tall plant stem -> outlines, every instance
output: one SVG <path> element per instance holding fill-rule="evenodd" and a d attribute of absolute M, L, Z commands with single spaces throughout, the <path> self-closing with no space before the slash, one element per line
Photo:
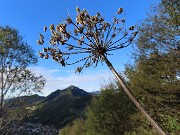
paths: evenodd
<path fill-rule="evenodd" d="M 114 75 L 117 79 L 124 91 L 132 101 L 135 105 L 141 112 L 152 125 L 157 131 L 160 135 L 166 135 L 164 131 L 161 128 L 154 120 L 146 111 L 143 107 L 138 101 L 132 94 L 130 90 L 126 84 L 123 80 L 122 78 L 117 72 L 114 68 L 112 64 L 110 62 L 105 55 L 102 55 L 103 58 L 107 65 L 110 69 Z"/>
<path fill-rule="evenodd" d="M 3 125 L 3 103 L 4 97 L 3 93 L 4 89 L 4 82 L 3 69 L 4 66 L 3 61 L 3 56 L 1 62 L 2 62 L 1 65 L 1 87 L 0 100 L 0 129 Z"/>

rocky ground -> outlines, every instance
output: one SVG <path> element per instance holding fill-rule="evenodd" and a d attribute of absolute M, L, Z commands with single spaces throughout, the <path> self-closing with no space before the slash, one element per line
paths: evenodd
<path fill-rule="evenodd" d="M 8 135 L 58 135 L 59 131 L 55 127 L 51 126 L 44 125 L 35 123 L 20 123 L 14 122 L 10 124 L 3 130 L 3 134 Z"/>

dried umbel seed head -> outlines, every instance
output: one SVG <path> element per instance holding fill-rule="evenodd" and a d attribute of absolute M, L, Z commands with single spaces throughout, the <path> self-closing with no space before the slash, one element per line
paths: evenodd
<path fill-rule="evenodd" d="M 49 55 L 47 53 L 44 58 L 47 59 L 49 58 Z"/>
<path fill-rule="evenodd" d="M 64 56 L 61 54 L 56 54 L 56 56 L 59 60 L 60 59 Z"/>
<path fill-rule="evenodd" d="M 119 21 L 123 22 L 121 23 L 125 23 L 125 20 L 124 19 Z"/>
<path fill-rule="evenodd" d="M 82 45 L 83 41 L 79 40 L 78 39 L 78 44 L 81 45 Z"/>
<path fill-rule="evenodd" d="M 78 28 L 78 31 L 81 35 L 83 33 L 84 27 L 83 26 Z"/>
<path fill-rule="evenodd" d="M 71 50 L 73 49 L 73 46 L 71 45 L 70 44 L 68 49 Z"/>
<path fill-rule="evenodd" d="M 46 48 L 44 48 L 43 51 L 46 52 L 49 50 Z"/>
<path fill-rule="evenodd" d="M 63 66 L 67 65 L 65 63 L 65 60 L 63 58 L 60 62 L 61 65 Z"/>
<path fill-rule="evenodd" d="M 54 56 L 52 56 L 52 60 L 56 61 L 57 63 L 59 61 L 58 58 L 57 58 Z"/>
<path fill-rule="evenodd" d="M 44 40 L 42 39 L 38 39 L 37 42 L 39 45 L 43 45 L 44 44 Z"/>
<path fill-rule="evenodd" d="M 84 35 L 80 37 L 80 40 L 84 40 Z"/>
<path fill-rule="evenodd" d="M 61 32 L 63 34 L 67 33 L 66 32 L 66 28 L 67 24 L 60 24 L 59 27 L 59 32 Z"/>
<path fill-rule="evenodd" d="M 39 51 L 39 55 L 42 59 L 44 56 L 44 54 L 40 52 Z"/>
<path fill-rule="evenodd" d="M 52 49 L 52 47 L 50 51 L 51 53 L 52 54 L 54 55 L 56 51 L 56 49 Z"/>
<path fill-rule="evenodd" d="M 80 10 L 78 6 L 77 5 L 76 10 L 79 14 Z"/>
<path fill-rule="evenodd" d="M 74 35 L 77 36 L 78 36 L 78 32 L 77 29 L 74 29 Z"/>
<path fill-rule="evenodd" d="M 101 16 L 99 12 L 96 14 L 96 17 L 100 17 Z"/>
<path fill-rule="evenodd" d="M 134 30 L 134 26 L 132 26 L 128 29 L 130 30 Z"/>
<path fill-rule="evenodd" d="M 44 39 L 44 37 L 41 33 L 40 35 L 40 38 L 43 39 Z"/>
<path fill-rule="evenodd" d="M 40 43 L 42 42 L 38 39 L 37 41 L 38 45 L 42 45 L 44 43 Z"/>
<path fill-rule="evenodd" d="M 68 24 L 71 24 L 72 22 L 72 20 L 69 16 L 66 20 Z"/>
<path fill-rule="evenodd" d="M 115 33 L 110 36 L 113 38 L 117 35 Z"/>
<path fill-rule="evenodd" d="M 67 33 L 64 34 L 64 38 L 65 36 L 68 40 L 71 36 L 70 33 L 65 32 Z"/>
<path fill-rule="evenodd" d="M 123 8 L 119 8 L 117 12 L 117 14 L 121 14 L 123 12 Z"/>
<path fill-rule="evenodd" d="M 99 20 L 98 19 L 97 16 L 91 16 L 91 21 L 95 23 Z"/>
<path fill-rule="evenodd" d="M 63 45 L 65 44 L 67 40 L 63 39 L 59 42 Z"/>
<path fill-rule="evenodd" d="M 44 27 L 44 32 L 48 31 L 47 30 L 47 27 L 45 25 Z"/>
<path fill-rule="evenodd" d="M 49 28 L 51 31 L 54 30 L 54 24 L 51 24 Z"/>
<path fill-rule="evenodd" d="M 72 65 L 80 62 L 84 62 L 83 66 L 77 68 L 76 72 L 81 72 L 83 68 L 91 66 L 97 66 L 99 62 L 104 62 L 103 57 L 111 54 L 108 52 L 126 47 L 130 44 L 137 34 L 134 30 L 134 26 L 132 26 L 127 30 L 124 26 L 125 20 L 121 18 L 117 17 L 113 17 L 113 21 L 110 23 L 105 21 L 101 14 L 97 12 L 95 15 L 90 15 L 86 9 L 80 10 L 78 6 L 76 8 L 77 13 L 75 21 L 68 15 L 68 17 L 55 26 L 54 24 L 50 24 L 49 30 L 51 34 L 49 41 L 48 41 L 51 46 L 43 49 L 44 53 L 39 53 L 40 57 L 47 59 L 51 56 L 53 60 L 59 63 L 63 66 L 68 65 Z M 68 60 L 69 56 L 75 56 L 75 54 L 87 54 L 87 56 L 82 59 L 73 62 L 67 63 L 71 60 Z M 38 44 L 43 45 L 47 39 L 41 33 L 39 38 L 41 39 L 37 40 Z M 123 8 L 119 8 L 117 14 L 121 14 L 123 12 Z M 48 27 L 44 27 L 45 33 Z M 75 58 L 71 59 L 72 60 Z"/>
<path fill-rule="evenodd" d="M 82 69 L 82 67 L 77 67 L 75 72 L 77 73 L 81 73 Z"/>

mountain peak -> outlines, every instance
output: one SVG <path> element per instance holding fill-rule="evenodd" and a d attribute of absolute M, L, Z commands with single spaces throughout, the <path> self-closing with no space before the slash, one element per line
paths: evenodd
<path fill-rule="evenodd" d="M 73 85 L 71 85 L 64 90 L 66 91 L 70 91 L 73 96 L 86 96 L 90 94 L 88 93 L 82 89 L 79 88 Z"/>
<path fill-rule="evenodd" d="M 76 97 L 82 97 L 92 95 L 82 89 L 79 88 L 73 85 L 70 85 L 70 86 L 62 90 L 59 90 L 59 89 L 53 92 L 46 97 L 45 101 L 55 100 L 56 99 L 65 95 L 69 95 L 70 97 L 70 95 Z"/>
<path fill-rule="evenodd" d="M 79 89 L 79 88 L 73 85 L 70 85 L 70 86 L 65 89 Z"/>

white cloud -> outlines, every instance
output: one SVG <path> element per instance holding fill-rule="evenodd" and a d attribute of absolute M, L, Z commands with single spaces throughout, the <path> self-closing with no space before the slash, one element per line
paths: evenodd
<path fill-rule="evenodd" d="M 58 89 L 63 89 L 71 85 L 74 85 L 89 92 L 91 91 L 95 91 L 99 90 L 102 84 L 109 82 L 109 80 L 113 78 L 111 72 L 107 70 L 99 70 L 93 71 L 89 70 L 83 71 L 85 72 L 81 74 L 77 74 L 70 70 L 64 70 L 62 71 L 58 69 L 49 69 L 42 67 L 35 67 L 30 69 L 37 73 L 35 74 L 40 74 L 44 76 L 46 79 L 46 84 L 42 92 L 44 93 L 43 95 L 45 96 Z"/>

